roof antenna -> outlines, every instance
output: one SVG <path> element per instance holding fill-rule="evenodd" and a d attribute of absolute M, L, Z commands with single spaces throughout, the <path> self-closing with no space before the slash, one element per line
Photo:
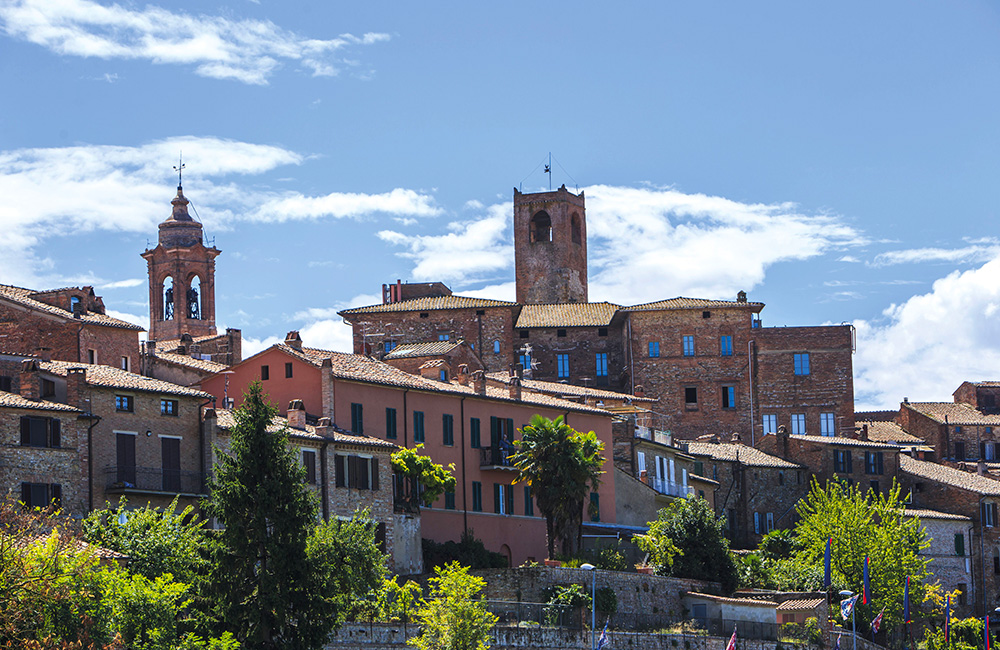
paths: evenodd
<path fill-rule="evenodd" d="M 182 186 L 182 172 L 186 165 L 182 161 L 182 150 L 179 154 L 179 162 L 178 166 L 173 166 L 174 171 L 178 172 L 178 188 L 180 189 Z"/>
<path fill-rule="evenodd" d="M 552 189 L 551 162 L 551 152 L 549 152 L 548 157 L 548 164 L 546 164 L 544 169 L 544 173 L 548 174 L 549 178 L 549 191 L 553 190 Z"/>

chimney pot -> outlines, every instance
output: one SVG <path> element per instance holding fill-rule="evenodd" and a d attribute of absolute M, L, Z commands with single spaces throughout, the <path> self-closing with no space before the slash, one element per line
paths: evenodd
<path fill-rule="evenodd" d="M 486 395 L 486 384 L 485 373 L 481 370 L 477 370 L 472 375 L 474 391 L 481 395 Z"/>
<path fill-rule="evenodd" d="M 298 331 L 290 331 L 286 336 L 284 343 L 289 347 L 298 351 L 302 351 L 302 341 L 300 335 Z"/>
<path fill-rule="evenodd" d="M 20 384 L 20 394 L 23 398 L 34 401 L 40 400 L 40 379 L 38 375 L 40 367 L 38 359 L 26 359 L 21 362 L 20 376 L 19 380 Z"/>
<path fill-rule="evenodd" d="M 515 376 L 510 379 L 509 388 L 509 397 L 516 400 L 521 401 L 521 379 Z"/>
<path fill-rule="evenodd" d="M 306 413 L 303 401 L 300 399 L 292 399 L 289 404 L 286 417 L 290 428 L 301 429 L 306 429 Z"/>

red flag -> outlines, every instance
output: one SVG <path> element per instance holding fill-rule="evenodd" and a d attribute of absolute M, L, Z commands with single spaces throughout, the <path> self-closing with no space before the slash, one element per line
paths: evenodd
<path fill-rule="evenodd" d="M 737 634 L 736 627 L 734 624 L 734 630 L 732 635 L 726 647 L 726 650 L 736 650 L 736 642 Z"/>

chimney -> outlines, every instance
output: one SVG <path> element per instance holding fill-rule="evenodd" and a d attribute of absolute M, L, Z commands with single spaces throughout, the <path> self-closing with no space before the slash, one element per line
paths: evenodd
<path fill-rule="evenodd" d="M 468 385 L 469 379 L 469 369 L 467 364 L 460 364 L 458 367 L 458 371 L 456 377 L 459 383 L 464 386 Z"/>
<path fill-rule="evenodd" d="M 737 302 L 740 303 L 746 303 L 747 301 L 747 295 L 745 291 L 742 290 L 738 292 L 737 297 Z"/>
<path fill-rule="evenodd" d="M 67 374 L 67 392 L 66 403 L 71 406 L 75 407 L 87 412 L 91 412 L 91 406 L 83 400 L 86 393 L 86 368 L 78 367 L 80 368 L 69 368 Z"/>
<path fill-rule="evenodd" d="M 786 425 L 779 425 L 776 434 L 776 450 L 779 455 L 784 458 L 788 457 L 789 442 L 788 431 Z"/>
<path fill-rule="evenodd" d="M 300 351 L 302 350 L 302 341 L 300 335 L 298 331 L 290 331 L 286 336 L 284 343 L 289 347 L 295 350 Z"/>
<path fill-rule="evenodd" d="M 514 376 L 509 381 L 509 398 L 520 401 L 521 399 L 521 378 Z"/>
<path fill-rule="evenodd" d="M 644 397 L 644 388 L 642 385 L 638 385 L 634 387 L 634 396 L 637 397 Z"/>
<path fill-rule="evenodd" d="M 146 352 L 148 356 L 156 356 L 156 341 L 152 340 L 147 340 L 145 343 L 146 348 Z"/>
<path fill-rule="evenodd" d="M 864 423 L 860 429 L 860 435 L 859 439 L 863 441 L 869 441 L 869 435 L 868 430 L 869 428 L 867 423 Z"/>
<path fill-rule="evenodd" d="M 903 403 L 905 404 L 909 404 L 908 396 L 903 398 Z"/>
<path fill-rule="evenodd" d="M 321 365 L 321 385 L 322 415 L 331 419 L 332 423 L 336 421 L 334 398 L 334 379 L 332 373 L 332 359 L 327 358 L 322 360 Z"/>
<path fill-rule="evenodd" d="M 43 361 L 48 362 L 52 360 L 52 349 L 47 347 L 37 347 L 36 350 L 36 356 L 38 357 Z"/>
<path fill-rule="evenodd" d="M 977 464 L 977 474 L 981 476 L 986 476 L 988 473 L 986 464 L 984 459 L 980 459 Z"/>
<path fill-rule="evenodd" d="M 519 362 L 515 366 L 515 375 L 519 380 L 523 379 L 524 373 L 524 368 L 523 364 Z"/>
<path fill-rule="evenodd" d="M 82 301 L 73 302 L 71 307 L 74 319 L 80 319 L 82 315 L 86 315 L 86 310 L 85 306 Z"/>
<path fill-rule="evenodd" d="M 481 370 L 477 370 L 472 375 L 474 391 L 481 395 L 486 395 L 486 384 L 485 373 Z"/>
<path fill-rule="evenodd" d="M 36 359 L 26 359 L 21 362 L 20 377 L 20 394 L 23 398 L 34 401 L 40 400 L 40 392 L 39 361 Z"/>
<path fill-rule="evenodd" d="M 188 333 L 183 333 L 180 338 L 180 343 L 177 349 L 177 354 L 183 355 L 187 356 L 190 346 L 193 342 L 193 337 Z"/>
<path fill-rule="evenodd" d="M 306 412 L 302 399 L 294 399 L 290 401 L 287 412 L 287 416 L 288 426 L 292 428 L 302 430 L 306 428 Z"/>
<path fill-rule="evenodd" d="M 331 434 L 332 424 L 330 418 L 326 417 L 320 417 L 315 428 L 316 434 L 322 437 L 326 437 Z"/>
<path fill-rule="evenodd" d="M 731 440 L 732 444 L 738 444 L 743 445 L 740 434 L 737 432 L 733 432 L 731 436 Z"/>

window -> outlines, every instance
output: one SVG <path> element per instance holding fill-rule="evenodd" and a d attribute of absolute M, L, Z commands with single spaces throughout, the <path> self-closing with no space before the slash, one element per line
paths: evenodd
<path fill-rule="evenodd" d="M 776 433 L 778 428 L 777 415 L 773 414 L 764 414 L 762 417 L 762 427 L 764 435 L 771 433 Z"/>
<path fill-rule="evenodd" d="M 116 481 L 122 485 L 134 487 L 136 482 L 136 459 L 135 450 L 136 434 L 132 433 L 116 433 Z"/>
<path fill-rule="evenodd" d="M 509 515 L 513 514 L 513 491 L 512 486 L 498 483 L 494 483 L 494 512 L 497 514 Z"/>
<path fill-rule="evenodd" d="M 180 445 L 181 439 L 176 437 L 161 437 L 161 457 L 162 479 L 162 490 L 176 493 L 181 491 L 181 486 Z"/>
<path fill-rule="evenodd" d="M 50 504 L 54 503 L 57 508 L 61 505 L 61 485 L 57 484 L 29 483 L 21 483 L 21 501 L 26 508 L 47 508 Z"/>
<path fill-rule="evenodd" d="M 685 399 L 685 403 L 686 407 L 697 407 L 697 387 L 685 387 L 684 390 Z"/>
<path fill-rule="evenodd" d="M 853 473 L 852 462 L 851 451 L 847 450 L 834 450 L 834 471 L 840 473 Z"/>
<path fill-rule="evenodd" d="M 12 388 L 12 377 L 0 377 L 0 391 L 11 392 Z"/>
<path fill-rule="evenodd" d="M 877 480 L 871 480 L 870 483 L 870 491 L 874 492 L 875 494 L 880 493 L 880 482 Z"/>
<path fill-rule="evenodd" d="M 481 447 L 481 423 L 479 418 L 470 418 L 470 446 L 475 449 Z"/>
<path fill-rule="evenodd" d="M 269 380 L 269 365 L 262 365 L 260 369 L 260 376 L 262 381 L 266 381 Z"/>
<path fill-rule="evenodd" d="M 477 481 L 472 481 L 472 510 L 475 512 L 482 512 L 482 483 Z"/>
<path fill-rule="evenodd" d="M 997 517 L 997 507 L 995 503 L 982 502 L 981 507 L 981 513 L 983 525 L 987 527 L 993 527 L 996 525 Z"/>
<path fill-rule="evenodd" d="M 960 556 L 965 556 L 964 543 L 964 533 L 956 533 L 954 536 L 954 543 L 955 555 Z"/>
<path fill-rule="evenodd" d="M 388 353 L 392 351 L 393 349 L 397 347 L 398 343 L 395 341 L 390 340 L 386 340 L 383 344 L 383 348 L 384 352 Z"/>
<path fill-rule="evenodd" d="M 694 474 L 700 476 L 704 476 L 704 465 L 703 461 L 695 461 L 694 466 Z"/>
<path fill-rule="evenodd" d="M 493 350 L 495 354 L 499 354 L 501 351 L 501 345 L 499 340 L 495 340 L 493 346 Z"/>
<path fill-rule="evenodd" d="M 419 315 L 420 318 L 427 318 L 429 317 L 429 313 L 427 312 L 421 312 Z"/>
<path fill-rule="evenodd" d="M 424 419 L 424 412 L 420 411 L 414 411 L 413 416 L 414 442 L 425 442 Z"/>
<path fill-rule="evenodd" d="M 134 408 L 132 396 L 124 395 L 115 395 L 115 403 L 116 411 L 121 412 L 133 412 Z"/>
<path fill-rule="evenodd" d="M 958 592 L 958 605 L 967 605 L 967 583 L 958 583 L 957 588 Z"/>
<path fill-rule="evenodd" d="M 442 368 L 439 372 L 439 380 L 443 382 L 447 382 L 448 381 L 447 370 Z"/>
<path fill-rule="evenodd" d="M 443 334 L 438 334 L 438 340 L 441 341 L 449 341 L 450 336 L 447 332 Z"/>
<path fill-rule="evenodd" d="M 570 377 L 569 369 L 569 354 L 557 354 L 557 377 L 561 379 Z"/>
<path fill-rule="evenodd" d="M 805 414 L 800 413 L 791 415 L 791 434 L 798 435 L 806 435 L 806 418 Z"/>
<path fill-rule="evenodd" d="M 363 405 L 359 403 L 351 403 L 351 430 L 355 435 L 363 435 Z"/>
<path fill-rule="evenodd" d="M 607 353 L 596 353 L 596 377 L 607 377 L 608 373 L 608 368 Z"/>
<path fill-rule="evenodd" d="M 683 335 L 683 356 L 694 356 L 695 352 L 694 341 L 694 335 Z"/>
<path fill-rule="evenodd" d="M 377 459 L 369 456 L 336 454 L 334 458 L 335 480 L 335 486 L 363 490 L 377 491 L 379 487 L 379 471 Z"/>
<path fill-rule="evenodd" d="M 160 409 L 161 407 L 161 415 L 176 416 L 178 415 L 178 400 L 161 399 Z"/>
<path fill-rule="evenodd" d="M 727 409 L 736 409 L 735 386 L 722 386 L 722 408 Z"/>
<path fill-rule="evenodd" d="M 97 364 L 97 354 L 96 350 L 92 349 L 88 349 L 88 364 Z"/>
<path fill-rule="evenodd" d="M 774 516 L 772 512 L 768 512 L 766 515 L 766 531 L 769 533 L 774 530 Z"/>
<path fill-rule="evenodd" d="M 22 416 L 20 420 L 20 442 L 21 446 L 44 448 L 59 448 L 61 444 L 60 420 L 53 418 Z"/>
<path fill-rule="evenodd" d="M 598 328 L 598 336 L 601 337 L 607 337 L 608 335 L 608 328 Z"/>
<path fill-rule="evenodd" d="M 590 492 L 590 517 L 592 522 L 601 522 L 600 513 L 600 503 L 599 494 L 595 492 Z"/>
<path fill-rule="evenodd" d="M 305 469 L 305 481 L 306 483 L 315 485 L 317 483 L 316 470 L 316 454 L 315 450 L 304 450 L 302 452 L 302 463 Z"/>
<path fill-rule="evenodd" d="M 529 338 L 529 331 L 527 330 L 521 330 L 519 333 L 519 338 L 525 339 Z"/>
<path fill-rule="evenodd" d="M 531 220 L 529 234 L 529 241 L 533 243 L 542 242 L 552 242 L 552 236 L 551 217 L 544 211 L 540 211 L 533 216 Z"/>
<path fill-rule="evenodd" d="M 454 446 L 454 419 L 452 414 L 443 414 L 442 418 L 443 434 L 443 444 L 446 446 Z"/>
<path fill-rule="evenodd" d="M 724 335 L 720 337 L 720 356 L 732 356 L 733 354 L 732 335 Z"/>
<path fill-rule="evenodd" d="M 783 486 L 785 482 L 784 479 L 784 473 L 779 471 L 778 474 L 778 482 L 779 486 Z"/>
<path fill-rule="evenodd" d="M 530 369 L 531 365 L 531 358 L 530 354 L 521 354 L 519 357 L 519 362 L 523 369 Z"/>
<path fill-rule="evenodd" d="M 293 378 L 293 362 L 285 362 L 285 378 Z"/>
<path fill-rule="evenodd" d="M 557 337 L 562 338 L 566 337 L 567 335 L 567 330 L 565 329 L 557 329 Z"/>
<path fill-rule="evenodd" d="M 836 434 L 835 417 L 834 413 L 820 413 L 820 436 L 834 437 Z"/>
<path fill-rule="evenodd" d="M 456 510 L 455 491 L 449 491 L 444 493 L 445 505 L 446 510 Z"/>
<path fill-rule="evenodd" d="M 703 319 L 706 319 L 711 318 L 711 312 L 709 311 L 703 311 L 702 314 Z"/>
<path fill-rule="evenodd" d="M 797 353 L 793 355 L 794 373 L 796 375 L 810 375 L 810 362 L 808 353 Z"/>
<path fill-rule="evenodd" d="M 120 365 L 122 370 L 129 371 L 130 360 L 128 356 L 121 356 L 120 361 Z"/>
<path fill-rule="evenodd" d="M 868 474 L 883 475 L 883 452 L 865 452 L 865 457 L 866 473 Z"/>
<path fill-rule="evenodd" d="M 996 454 L 996 446 L 994 442 L 980 442 L 980 457 L 987 461 L 991 461 L 995 460 Z"/>
<path fill-rule="evenodd" d="M 760 534 L 760 512 L 753 512 L 754 532 L 756 534 Z"/>
<path fill-rule="evenodd" d="M 524 486 L 524 512 L 525 516 L 534 516 L 534 512 L 532 495 L 530 486 Z"/>
<path fill-rule="evenodd" d="M 660 356 L 660 346 L 659 341 L 650 341 L 648 344 L 648 357 L 655 358 Z"/>
<path fill-rule="evenodd" d="M 397 412 L 395 408 L 386 408 L 386 438 L 391 439 L 397 439 Z"/>
<path fill-rule="evenodd" d="M 964 442 L 958 441 L 960 442 L 955 442 L 955 460 L 964 460 L 966 457 L 965 446 Z"/>

